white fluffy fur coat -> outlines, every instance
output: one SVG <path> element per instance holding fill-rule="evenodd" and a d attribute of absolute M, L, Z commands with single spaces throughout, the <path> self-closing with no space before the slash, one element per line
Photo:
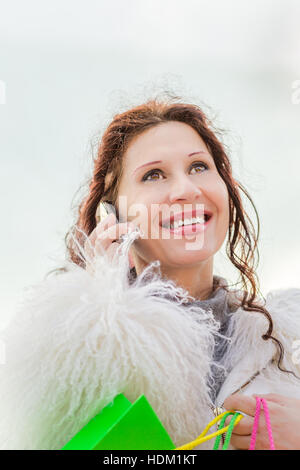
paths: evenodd
<path fill-rule="evenodd" d="M 5 349 L 5 363 L 0 365 L 0 445 L 2 449 L 60 449 L 94 416 L 119 393 L 124 393 L 131 402 L 144 393 L 177 447 L 196 438 L 213 417 L 208 385 L 211 381 L 212 353 L 219 325 L 210 311 L 206 312 L 192 305 L 183 305 L 182 301 L 187 298 L 187 292 L 153 273 L 158 261 L 148 267 L 133 285 L 129 285 L 127 252 L 133 239 L 129 237 L 121 246 L 121 252 L 110 262 L 106 256 L 97 256 L 93 275 L 73 263 L 67 263 L 68 272 L 52 277 L 26 289 L 13 318 L 0 333 L 0 340 Z M 265 341 L 260 338 L 267 331 L 268 323 L 262 313 L 248 312 L 240 308 L 231 316 L 230 325 L 232 341 L 223 359 L 223 364 L 232 368 L 218 395 L 216 404 L 221 405 L 226 397 L 238 389 L 257 371 L 262 372 L 241 392 L 247 394 L 272 392 L 300 398 L 300 382 L 291 375 L 280 371 L 270 360 L 277 357 L 277 349 L 271 340 Z M 274 323 L 274 335 L 282 342 L 285 352 L 283 366 L 300 374 L 300 367 L 292 362 L 293 340 L 300 340 L 300 289 L 290 289 L 270 292 L 266 298 L 266 304 Z M 212 439 L 196 449 L 210 449 L 213 445 Z"/>

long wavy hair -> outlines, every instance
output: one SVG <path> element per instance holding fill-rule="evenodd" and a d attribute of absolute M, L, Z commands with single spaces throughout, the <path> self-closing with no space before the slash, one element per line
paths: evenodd
<path fill-rule="evenodd" d="M 279 351 L 278 367 L 281 371 L 291 373 L 295 376 L 294 372 L 283 369 L 281 365 L 284 353 L 283 347 L 280 341 L 272 336 L 273 324 L 271 316 L 267 309 L 255 300 L 260 290 L 256 270 L 259 260 L 258 240 L 260 228 L 259 217 L 253 201 L 247 191 L 242 184 L 233 178 L 232 167 L 222 142 L 222 132 L 214 126 L 211 121 L 199 106 L 195 104 L 181 103 L 179 97 L 162 99 L 153 98 L 144 103 L 115 116 L 105 130 L 98 146 L 97 155 L 94 159 L 93 174 L 88 184 L 87 196 L 83 198 L 77 209 L 77 220 L 67 233 L 64 240 L 69 261 L 85 268 L 85 263 L 78 253 L 74 239 L 83 247 L 84 239 L 81 230 L 88 236 L 96 226 L 95 214 L 99 202 L 109 202 L 115 206 L 122 172 L 123 155 L 133 139 L 148 129 L 166 122 L 177 121 L 190 125 L 202 137 L 214 160 L 217 170 L 227 187 L 229 196 L 229 209 L 230 215 L 226 253 L 229 259 L 239 272 L 243 290 L 243 296 L 240 306 L 246 310 L 259 312 L 267 318 L 269 325 L 267 330 L 261 339 L 274 341 Z M 251 220 L 243 206 L 240 191 L 248 198 L 254 210 L 257 221 L 257 234 Z M 135 268 L 131 268 L 130 275 L 136 276 Z M 66 268 L 59 268 L 49 272 L 57 271 L 62 272 Z"/>

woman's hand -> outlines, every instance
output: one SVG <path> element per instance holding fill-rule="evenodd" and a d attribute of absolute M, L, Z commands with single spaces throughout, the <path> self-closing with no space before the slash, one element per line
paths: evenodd
<path fill-rule="evenodd" d="M 107 254 L 108 258 L 111 260 L 119 246 L 118 239 L 123 235 L 134 229 L 134 225 L 132 222 L 118 223 L 115 214 L 111 213 L 101 221 L 90 234 L 84 245 L 84 249 L 89 259 L 86 264 L 86 270 L 92 274 L 92 261 L 95 255 L 100 256 Z M 131 255 L 129 254 L 130 267 L 134 266 Z"/>
<path fill-rule="evenodd" d="M 275 449 L 300 450 L 300 400 L 277 394 L 260 394 L 249 396 L 241 394 L 233 394 L 226 399 L 223 406 L 228 410 L 235 410 L 240 411 L 246 414 L 236 426 L 234 427 L 230 442 L 236 449 L 249 449 L 251 436 L 254 420 L 256 405 L 256 395 L 265 399 L 268 406 Z M 256 440 L 255 450 L 268 450 L 270 447 L 265 418 L 263 410 L 261 410 Z M 226 423 L 227 425 L 232 417 L 228 417 Z"/>

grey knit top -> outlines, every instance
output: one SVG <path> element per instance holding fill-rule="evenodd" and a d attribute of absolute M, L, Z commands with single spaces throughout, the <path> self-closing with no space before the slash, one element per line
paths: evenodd
<path fill-rule="evenodd" d="M 225 278 L 214 275 L 213 278 L 214 289 L 208 299 L 195 301 L 194 303 L 205 310 L 212 309 L 215 318 L 220 324 L 219 332 L 227 338 L 216 337 L 213 358 L 214 363 L 220 363 L 221 360 L 229 344 L 228 337 L 229 339 L 228 328 L 230 315 L 238 309 L 238 303 L 234 303 L 230 301 L 229 293 L 223 288 L 229 286 Z M 213 378 L 213 382 L 210 386 L 211 398 L 214 403 L 221 387 L 226 377 L 230 371 L 228 367 L 225 369 L 213 365 L 211 370 Z"/>

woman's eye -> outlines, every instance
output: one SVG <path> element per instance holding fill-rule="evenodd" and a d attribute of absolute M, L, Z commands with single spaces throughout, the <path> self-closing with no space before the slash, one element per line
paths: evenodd
<path fill-rule="evenodd" d="M 203 167 L 206 169 L 208 169 L 208 167 L 205 163 L 201 162 L 198 162 L 192 165 L 193 169 L 194 168 L 202 166 Z"/>
<path fill-rule="evenodd" d="M 160 170 L 155 170 L 157 169 L 153 170 L 152 170 L 147 173 L 143 176 L 142 181 L 144 181 L 148 180 L 148 177 L 153 175 L 154 174 L 159 174 L 160 172 Z M 155 178 L 153 179 L 157 179 L 159 178 Z M 152 180 L 152 179 L 153 178 L 149 179 Z"/>
<path fill-rule="evenodd" d="M 153 169 L 148 172 L 143 176 L 142 181 L 146 181 L 157 180 L 160 178 L 148 178 L 151 176 L 157 174 L 155 175 L 159 175 L 161 172 L 161 170 L 157 169 Z M 201 162 L 197 162 L 191 165 L 192 168 L 202 167 L 206 169 L 208 169 L 208 167 L 205 163 Z M 198 171 L 195 173 L 199 173 Z"/>

